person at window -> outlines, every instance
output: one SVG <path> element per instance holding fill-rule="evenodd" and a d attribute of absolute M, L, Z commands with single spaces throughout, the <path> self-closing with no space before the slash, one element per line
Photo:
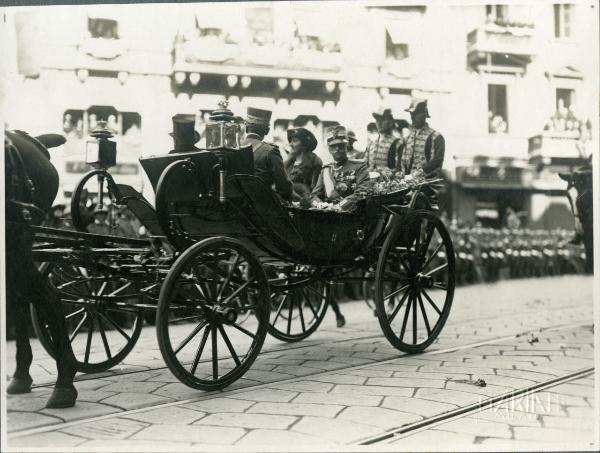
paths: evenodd
<path fill-rule="evenodd" d="M 366 151 L 366 156 L 368 168 L 370 172 L 379 172 L 384 169 L 394 169 L 396 166 L 396 159 L 397 149 L 400 139 L 396 138 L 393 133 L 394 125 L 394 119 L 390 108 L 382 107 L 372 114 L 376 122 L 378 134 L 374 140 L 369 142 Z"/>
<path fill-rule="evenodd" d="M 248 107 L 245 120 L 246 128 L 246 136 L 242 143 L 243 146 L 252 146 L 254 158 L 254 174 L 265 182 L 269 187 L 274 186 L 276 192 L 286 201 L 290 201 L 294 194 L 293 185 L 286 173 L 280 151 L 276 145 L 264 142 L 263 140 L 270 130 L 271 111 L 250 107 Z M 300 198 L 297 194 L 293 198 Z"/>
<path fill-rule="evenodd" d="M 418 170 L 422 170 L 426 178 L 434 178 L 439 177 L 443 164 L 445 149 L 445 141 L 443 135 L 430 127 L 426 120 L 430 117 L 427 105 L 427 100 L 421 99 L 413 99 L 409 107 L 404 110 L 410 113 L 412 123 L 409 129 L 409 135 L 398 148 L 398 156 L 396 170 L 402 172 L 407 175 Z"/>
<path fill-rule="evenodd" d="M 301 127 L 287 130 L 288 141 L 291 147 L 291 151 L 289 156 L 284 163 L 284 167 L 293 185 L 295 192 L 303 198 L 308 197 L 316 184 L 323 165 L 322 160 L 313 152 L 317 146 L 317 140 L 312 132 L 305 128 Z"/>
<path fill-rule="evenodd" d="M 348 142 L 347 149 L 349 158 L 360 161 L 364 161 L 365 157 L 365 152 L 355 148 L 354 145 L 357 140 L 355 132 L 349 129 L 348 128 L 347 133 Z"/>
<path fill-rule="evenodd" d="M 369 175 L 366 163 L 349 159 L 347 153 L 348 138 L 346 129 L 342 126 L 334 126 L 326 129 L 326 138 L 329 151 L 335 161 L 323 167 L 316 184 L 311 194 L 311 206 L 318 207 L 321 202 L 338 203 L 343 210 L 352 210 L 358 200 L 354 193 L 362 189 L 366 190 L 369 180 Z"/>
<path fill-rule="evenodd" d="M 193 115 L 177 114 L 172 117 L 173 127 L 173 132 L 168 134 L 174 139 L 174 149 L 169 152 L 169 154 L 178 153 L 191 152 L 201 150 L 194 145 L 200 140 L 200 134 L 195 129 L 195 118 Z"/>

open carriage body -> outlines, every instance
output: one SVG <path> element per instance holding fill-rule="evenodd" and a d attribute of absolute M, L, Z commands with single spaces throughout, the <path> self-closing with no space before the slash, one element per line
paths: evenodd
<path fill-rule="evenodd" d="M 283 341 L 297 341 L 311 335 L 322 321 L 332 294 L 333 283 L 358 279 L 371 287 L 381 329 L 394 347 L 408 353 L 422 352 L 437 338 L 449 314 L 454 292 L 454 253 L 450 238 L 441 220 L 431 211 L 423 186 L 360 201 L 354 212 L 308 210 L 283 205 L 273 191 L 253 175 L 252 148 L 231 149 L 226 146 L 203 151 L 149 157 L 140 160 L 156 193 L 155 209 L 131 188 L 117 184 L 106 169 L 96 169 L 84 177 L 72 200 L 73 225 L 84 230 L 79 200 L 82 183 L 98 177 L 115 205 L 128 206 L 151 233 L 149 241 L 38 228 L 39 246 L 34 250 L 61 295 L 71 327 L 71 341 L 80 336 L 82 347 L 78 354 L 80 371 L 91 372 L 108 369 L 124 359 L 139 338 L 144 311 L 155 311 L 158 341 L 165 363 L 182 382 L 197 389 L 211 390 L 226 387 L 245 374 L 260 351 L 267 332 Z M 36 321 L 36 331 L 50 353 L 53 345 L 45 327 Z"/>

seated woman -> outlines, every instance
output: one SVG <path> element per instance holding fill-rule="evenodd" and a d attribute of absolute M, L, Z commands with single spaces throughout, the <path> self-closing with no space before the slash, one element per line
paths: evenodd
<path fill-rule="evenodd" d="M 334 209 L 347 211 L 352 210 L 359 199 L 357 192 L 366 192 L 369 186 L 369 176 L 367 164 L 363 162 L 348 159 L 347 152 L 347 146 L 348 142 L 346 130 L 343 126 L 333 126 L 326 131 L 328 149 L 333 158 L 334 162 L 323 167 L 310 197 L 310 205 L 314 207 L 321 207 L 323 202 L 334 203 Z"/>
<path fill-rule="evenodd" d="M 291 152 L 288 158 L 284 163 L 284 167 L 293 185 L 295 192 L 303 198 L 308 198 L 312 190 L 317 183 L 318 177 L 323 165 L 322 160 L 313 152 L 317 145 L 317 141 L 314 135 L 308 130 L 304 128 L 294 128 L 287 131 L 288 142 L 291 144 Z"/>

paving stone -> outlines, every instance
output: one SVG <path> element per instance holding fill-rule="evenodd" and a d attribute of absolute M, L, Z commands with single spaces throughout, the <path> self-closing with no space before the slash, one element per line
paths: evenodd
<path fill-rule="evenodd" d="M 33 394 L 26 394 L 24 395 L 7 395 L 7 402 L 6 406 L 8 411 L 35 412 L 40 410 L 44 408 L 46 404 L 48 397 L 41 397 L 33 396 Z"/>
<path fill-rule="evenodd" d="M 106 439 L 102 440 L 95 440 L 87 441 L 79 446 L 87 451 L 108 451 L 113 451 L 117 452 L 126 451 L 136 451 L 143 452 L 148 451 L 151 444 L 152 451 L 170 452 L 186 451 L 182 449 L 193 447 L 191 442 L 181 442 L 176 439 L 166 440 L 161 440 L 153 439 L 150 444 L 148 440 L 130 439 L 119 440 L 117 439 Z"/>
<path fill-rule="evenodd" d="M 10 432 L 25 430 L 37 427 L 58 424 L 64 422 L 61 418 L 53 416 L 49 414 L 43 414 L 32 412 L 23 412 L 11 411 L 7 413 L 7 431 Z"/>
<path fill-rule="evenodd" d="M 254 401 L 246 401 L 239 399 L 234 399 L 234 395 L 230 395 L 230 397 L 214 399 L 209 399 L 185 404 L 181 407 L 187 407 L 191 409 L 209 413 L 228 412 L 243 412 L 248 408 L 254 404 Z"/>
<path fill-rule="evenodd" d="M 537 392 L 537 395 L 544 400 L 554 401 L 558 401 L 560 405 L 565 406 L 570 406 L 591 407 L 586 398 L 581 397 L 577 396 L 567 395 L 557 395 L 556 393 L 545 391 Z"/>
<path fill-rule="evenodd" d="M 453 404 L 438 402 L 415 398 L 390 396 L 385 398 L 381 406 L 383 407 L 405 412 L 412 413 L 424 416 L 432 416 L 441 414 L 458 408 L 458 405 Z"/>
<path fill-rule="evenodd" d="M 17 448 L 21 449 L 25 448 L 74 447 L 83 444 L 87 440 L 84 438 L 60 432 L 46 432 L 15 438 L 9 438 L 7 443 L 9 448 Z"/>
<path fill-rule="evenodd" d="M 471 384 L 462 383 L 451 381 L 446 382 L 446 388 L 452 390 L 457 390 L 465 392 L 473 393 L 490 396 L 495 396 L 507 393 L 513 390 L 512 388 L 508 387 L 493 385 L 486 385 L 485 387 L 481 387 Z"/>
<path fill-rule="evenodd" d="M 152 425 L 138 432 L 130 438 L 137 439 L 147 441 L 145 442 L 159 440 L 157 441 L 169 440 L 176 436 L 177 441 L 186 442 L 198 443 L 202 445 L 231 445 L 244 435 L 245 431 L 240 428 L 192 425 L 178 426 L 175 432 L 172 425 Z"/>
<path fill-rule="evenodd" d="M 292 446 L 295 448 L 309 447 L 322 449 L 324 447 L 333 446 L 337 445 L 333 442 L 313 435 L 304 434 L 293 431 L 287 431 L 267 429 L 258 429 L 250 432 L 236 443 L 236 447 L 254 447 L 254 449 L 261 451 L 268 451 L 275 446 Z"/>
<path fill-rule="evenodd" d="M 70 408 L 58 409 L 44 409 L 39 412 L 41 413 L 56 416 L 67 422 L 69 421 L 104 415 L 119 412 L 119 409 L 102 403 L 93 403 L 82 401 L 77 401 L 76 405 Z"/>
<path fill-rule="evenodd" d="M 263 389 L 252 390 L 229 395 L 230 398 L 247 400 L 252 401 L 277 402 L 290 402 L 297 394 L 297 392 L 282 390 L 271 388 L 261 388 Z"/>
<path fill-rule="evenodd" d="M 353 370 L 348 370 L 347 373 L 353 375 L 357 376 L 370 377 L 391 377 L 394 372 L 390 370 L 376 370 L 369 368 L 365 368 L 361 369 Z"/>
<path fill-rule="evenodd" d="M 254 413 L 219 413 L 217 414 L 211 414 L 194 423 L 194 425 L 201 425 L 224 426 L 237 427 L 251 429 L 257 429 L 261 428 L 268 429 L 286 429 L 297 420 L 297 417 L 284 415 L 269 415 Z"/>
<path fill-rule="evenodd" d="M 257 413 L 281 415 L 309 415 L 327 417 L 334 417 L 345 407 L 340 405 L 326 404 L 287 403 L 278 403 L 260 402 L 248 409 L 247 413 Z"/>
<path fill-rule="evenodd" d="M 322 393 L 327 392 L 333 388 L 334 384 L 309 380 L 300 380 L 298 381 L 290 382 L 279 384 L 273 384 L 272 387 L 278 389 L 300 392 L 318 392 Z"/>
<path fill-rule="evenodd" d="M 517 410 L 505 405 L 501 405 L 475 413 L 469 418 L 477 420 L 484 420 L 503 423 L 506 423 L 511 426 L 520 426 L 541 427 L 542 425 L 537 414 L 534 412 L 528 412 Z"/>
<path fill-rule="evenodd" d="M 485 401 L 488 397 L 456 390 L 444 389 L 423 388 L 417 390 L 414 397 L 418 398 L 440 402 L 455 404 L 460 406 Z"/>
<path fill-rule="evenodd" d="M 470 447 L 474 444 L 475 436 L 461 433 L 454 433 L 432 429 L 418 432 L 405 437 L 400 437 L 396 440 L 389 442 L 389 444 L 406 451 L 448 451 L 449 445 L 454 450 L 458 450 Z"/>
<path fill-rule="evenodd" d="M 567 414 L 569 417 L 580 418 L 584 418 L 589 417 L 592 421 L 594 418 L 594 411 L 592 407 L 585 407 L 571 406 L 566 408 Z"/>
<path fill-rule="evenodd" d="M 568 429 L 546 428 L 522 427 L 514 427 L 513 430 L 515 440 L 526 440 L 538 442 L 547 442 L 558 443 L 567 442 L 588 443 L 593 442 L 594 435 L 593 431 L 576 430 Z"/>
<path fill-rule="evenodd" d="M 102 391 L 111 392 L 116 392 L 123 393 L 127 392 L 132 393 L 151 393 L 165 384 L 158 382 L 143 382 L 132 380 L 125 380 L 119 382 L 113 383 L 101 388 Z"/>
<path fill-rule="evenodd" d="M 267 383 L 284 380 L 296 377 L 296 376 L 292 374 L 279 372 L 269 371 L 253 370 L 252 366 L 244 376 L 250 379 L 263 383 Z"/>
<path fill-rule="evenodd" d="M 366 385 L 398 387 L 413 387 L 421 388 L 425 387 L 438 388 L 444 388 L 447 381 L 442 379 L 425 379 L 413 378 L 394 377 L 390 378 L 371 378 L 367 379 Z"/>
<path fill-rule="evenodd" d="M 437 426 L 438 430 L 453 432 L 469 434 L 480 437 L 493 437 L 510 439 L 512 436 L 510 428 L 508 423 L 497 421 L 492 421 L 471 417 L 460 418 Z"/>
<path fill-rule="evenodd" d="M 519 378 L 500 375 L 488 374 L 473 374 L 473 380 L 482 379 L 486 382 L 487 385 L 496 385 L 502 387 L 509 387 L 512 389 L 519 389 L 527 387 L 535 384 L 537 382 L 527 379 Z"/>
<path fill-rule="evenodd" d="M 362 385 L 366 381 L 366 377 L 357 376 L 349 374 L 328 374 L 324 375 L 314 376 L 310 377 L 315 381 L 331 383 L 336 384 L 345 384 Z"/>
<path fill-rule="evenodd" d="M 354 394 L 336 393 L 324 393 L 306 392 L 298 395 L 292 402 L 295 403 L 305 403 L 328 404 L 336 404 L 346 406 L 351 406 L 355 405 L 362 406 L 378 406 L 382 400 L 382 397 L 378 396 Z"/>
<path fill-rule="evenodd" d="M 383 396 L 410 396 L 414 393 L 414 388 L 401 387 L 373 386 L 375 385 L 368 386 L 352 385 L 339 384 L 335 386 L 331 391 L 331 393 L 340 393 L 361 394 Z"/>
<path fill-rule="evenodd" d="M 382 433 L 380 428 L 361 423 L 356 423 L 351 421 L 339 419 L 332 419 L 320 417 L 312 417 L 308 416 L 302 418 L 299 422 L 292 427 L 292 430 L 321 438 L 328 439 L 338 444 L 350 444 L 355 443 L 359 440 Z"/>
<path fill-rule="evenodd" d="M 525 379 L 530 380 L 536 383 L 542 382 L 552 378 L 555 376 L 545 373 L 543 373 L 518 369 L 517 370 L 513 369 L 508 370 L 506 369 L 497 369 L 495 373 L 499 376 L 507 376 Z"/>
<path fill-rule="evenodd" d="M 437 373 L 421 371 L 399 371 L 393 373 L 393 377 L 413 378 L 420 379 L 442 379 L 446 380 L 451 379 L 469 379 L 471 375 L 470 374 L 444 373 Z"/>
<path fill-rule="evenodd" d="M 353 357 L 366 359 L 376 361 L 380 361 L 387 360 L 399 357 L 401 353 L 395 352 L 386 353 L 378 352 L 366 352 L 360 351 L 353 354 Z"/>
<path fill-rule="evenodd" d="M 574 385 L 569 383 L 565 383 L 547 390 L 556 393 L 560 395 L 564 395 L 579 396 L 589 398 L 593 398 L 594 394 L 594 387 L 590 386 Z"/>
<path fill-rule="evenodd" d="M 173 399 L 158 395 L 138 393 L 119 393 L 108 398 L 102 401 L 102 403 L 121 408 L 125 410 L 131 410 L 153 405 L 165 403 L 174 401 Z"/>
<path fill-rule="evenodd" d="M 564 417 L 544 414 L 540 418 L 544 427 L 553 428 L 593 431 L 594 429 L 594 417 Z"/>
<path fill-rule="evenodd" d="M 418 371 L 422 371 L 436 373 L 445 373 L 468 374 L 480 374 L 493 373 L 493 367 L 473 367 L 466 364 L 458 364 L 455 366 L 424 366 Z"/>
<path fill-rule="evenodd" d="M 336 418 L 362 424 L 372 425 L 384 430 L 387 430 L 400 427 L 403 425 L 421 420 L 421 416 L 415 414 L 379 407 L 364 407 L 349 407 L 342 411 Z"/>
<path fill-rule="evenodd" d="M 123 418 L 131 419 L 143 422 L 154 424 L 186 425 L 198 420 L 207 414 L 206 413 L 179 406 L 168 406 L 166 407 L 161 407 L 142 412 L 124 415 Z"/>
<path fill-rule="evenodd" d="M 161 384 L 155 391 L 151 392 L 154 395 L 168 398 L 174 400 L 185 400 L 195 398 L 206 395 L 208 393 L 197 389 L 194 389 L 180 382 L 173 383 Z"/>
<path fill-rule="evenodd" d="M 312 360 L 304 363 L 302 366 L 305 366 L 320 370 L 326 371 L 335 370 L 349 366 L 339 362 L 329 361 L 312 361 Z M 364 363 L 366 362 L 361 362 Z"/>
<path fill-rule="evenodd" d="M 139 431 L 148 425 L 138 421 L 125 419 L 125 418 L 116 417 L 107 419 L 95 420 L 61 429 L 62 432 L 91 439 L 124 439 Z M 171 434 L 173 428 L 171 425 Z"/>

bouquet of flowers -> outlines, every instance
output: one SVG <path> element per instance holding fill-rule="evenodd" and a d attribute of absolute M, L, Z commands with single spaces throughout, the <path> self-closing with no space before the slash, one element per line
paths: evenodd
<path fill-rule="evenodd" d="M 373 196 L 392 194 L 392 193 L 402 191 L 409 188 L 411 189 L 422 183 L 426 180 L 423 170 L 416 170 L 407 175 L 402 172 L 393 173 L 390 169 L 386 169 L 379 172 L 381 174 L 378 178 L 371 180 L 371 184 L 366 190 L 360 192 L 361 197 L 365 198 Z"/>

